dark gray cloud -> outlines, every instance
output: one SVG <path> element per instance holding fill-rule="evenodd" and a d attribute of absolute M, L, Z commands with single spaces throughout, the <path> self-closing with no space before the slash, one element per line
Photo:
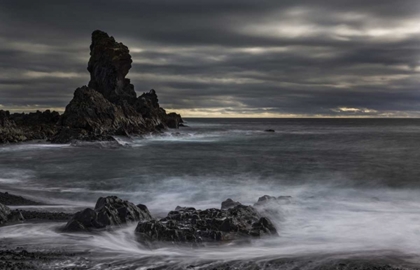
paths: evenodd
<path fill-rule="evenodd" d="M 134 84 L 138 93 L 154 88 L 158 93 L 162 105 L 189 115 L 204 116 L 237 116 L 241 115 L 264 116 L 420 116 L 420 2 L 416 0 L 340 0 L 308 0 L 302 1 L 282 0 L 218 0 L 208 1 L 186 0 L 169 1 L 165 0 L 142 1 L 136 0 L 54 1 L 3 0 L 0 7 L 0 108 L 18 111 L 48 108 L 63 109 L 71 98 L 75 88 L 87 83 L 89 77 L 86 67 L 89 56 L 90 34 L 95 29 L 104 30 L 129 47 L 135 63 L 128 76 Z"/>

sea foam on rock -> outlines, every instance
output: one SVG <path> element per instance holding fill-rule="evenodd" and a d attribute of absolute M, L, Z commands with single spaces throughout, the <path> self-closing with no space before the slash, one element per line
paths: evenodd
<path fill-rule="evenodd" d="M 109 226 L 115 226 L 124 224 L 128 222 L 152 220 L 152 216 L 146 206 L 141 204 L 137 206 L 131 202 L 123 200 L 115 196 L 110 196 L 108 197 L 100 197 L 98 200 L 94 209 L 88 208 L 82 211 L 76 213 L 64 227 L 63 230 L 69 232 L 79 232 L 95 230 L 107 228 Z"/>

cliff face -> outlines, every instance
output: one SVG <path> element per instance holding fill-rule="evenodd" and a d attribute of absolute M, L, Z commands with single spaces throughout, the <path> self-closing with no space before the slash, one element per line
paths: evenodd
<path fill-rule="evenodd" d="M 126 76 L 131 68 L 132 60 L 128 48 L 124 44 L 116 42 L 113 37 L 102 31 L 97 30 L 92 33 L 92 43 L 90 47 L 90 57 L 87 68 L 91 77 L 88 85 L 76 89 L 73 98 L 67 106 L 63 115 L 59 116 L 57 112 L 38 112 L 34 114 L 11 114 L 6 111 L 0 111 L 0 143 L 24 141 L 34 139 L 48 139 L 55 143 L 65 143 L 75 140 L 111 140 L 113 135 L 138 135 L 150 132 L 159 132 L 167 128 L 178 128 L 182 120 L 179 114 L 173 113 L 167 114 L 165 110 L 159 106 L 157 94 L 153 89 L 137 97 L 134 87 Z"/>

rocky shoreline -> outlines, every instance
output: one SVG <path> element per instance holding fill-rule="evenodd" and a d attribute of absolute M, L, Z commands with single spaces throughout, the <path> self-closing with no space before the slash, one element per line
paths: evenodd
<path fill-rule="evenodd" d="M 132 62 L 128 47 L 121 43 L 115 41 L 113 37 L 102 31 L 97 30 L 92 33 L 92 42 L 90 46 L 90 57 L 87 68 L 91 78 L 87 86 L 77 88 L 72 99 L 62 115 L 54 111 L 50 111 L 30 113 L 18 113 L 12 114 L 8 111 L 0 110 L 0 144 L 22 142 L 32 140 L 47 140 L 53 143 L 68 143 L 75 140 L 87 141 L 112 140 L 114 135 L 125 136 L 133 136 L 161 132 L 168 128 L 178 129 L 182 125 L 183 121 L 180 115 L 175 113 L 167 113 L 159 104 L 158 98 L 155 90 L 151 90 L 137 97 L 134 87 L 126 76 L 131 68 Z"/>
<path fill-rule="evenodd" d="M 279 233 L 268 218 L 264 216 L 264 207 L 272 203 L 291 203 L 292 197 L 286 196 L 277 197 L 265 195 L 259 198 L 253 206 L 246 206 L 229 198 L 221 203 L 220 209 L 213 208 L 204 210 L 200 210 L 190 207 L 177 207 L 165 217 L 160 219 L 153 218 L 145 205 L 132 203 L 113 196 L 99 198 L 93 210 L 89 208 L 73 214 L 22 210 L 10 210 L 7 205 L 0 204 L 0 226 L 11 226 L 23 223 L 31 223 L 41 221 L 57 222 L 59 224 L 68 223 L 59 226 L 59 231 L 64 233 L 81 234 L 95 234 L 101 231 L 106 231 L 110 233 L 116 228 L 124 227 L 126 223 L 138 222 L 135 229 L 136 241 L 152 249 L 157 248 L 156 243 L 184 246 L 188 244 L 192 247 L 199 249 L 205 243 L 219 244 L 251 238 L 256 239 L 263 237 L 279 237 Z M 243 269 L 255 270 L 270 269 L 333 269 L 348 270 L 352 269 L 365 270 L 398 270 L 419 269 L 395 258 L 376 259 L 360 255 L 353 258 L 340 257 L 329 259 L 321 259 L 315 255 L 298 258 L 294 257 L 270 260 L 261 262 L 255 261 L 230 261 L 226 262 L 206 261 L 196 264 L 179 264 L 147 269 L 185 269 L 220 270 Z M 0 246 L 0 269 L 93 269 L 114 269 L 134 269 L 148 262 L 141 260 L 124 268 L 124 262 L 112 261 L 108 263 L 101 262 L 99 267 L 94 254 L 88 251 L 84 252 L 74 252 L 70 250 L 51 250 L 44 247 L 32 250 L 9 243 L 5 239 Z M 7 202 L 9 206 L 25 202 L 28 206 L 32 201 L 19 196 L 0 192 L 0 198 L 7 197 Z M 43 205 L 39 202 L 32 202 L 36 205 Z"/>

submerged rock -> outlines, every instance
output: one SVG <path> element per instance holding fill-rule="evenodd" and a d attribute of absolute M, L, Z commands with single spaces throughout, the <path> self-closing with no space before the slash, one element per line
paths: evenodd
<path fill-rule="evenodd" d="M 115 226 L 124 224 L 128 222 L 137 221 L 142 221 L 151 220 L 152 218 L 146 206 L 142 205 L 137 206 L 130 202 L 121 199 L 115 196 L 104 197 L 99 198 L 94 209 L 88 208 L 75 214 L 68 222 L 62 230 L 71 232 L 84 231 L 88 231 L 107 228 L 109 226 Z"/>
<path fill-rule="evenodd" d="M 235 207 L 225 210 L 214 209 L 200 210 L 193 208 L 179 207 L 174 211 L 169 212 L 166 218 L 158 220 L 154 220 L 139 222 L 135 231 L 138 236 L 139 241 L 146 242 L 161 241 L 199 243 L 204 242 L 213 242 L 234 240 L 243 237 L 258 237 L 266 235 L 277 235 L 277 231 L 269 219 L 261 216 L 252 206 L 237 205 Z"/>

